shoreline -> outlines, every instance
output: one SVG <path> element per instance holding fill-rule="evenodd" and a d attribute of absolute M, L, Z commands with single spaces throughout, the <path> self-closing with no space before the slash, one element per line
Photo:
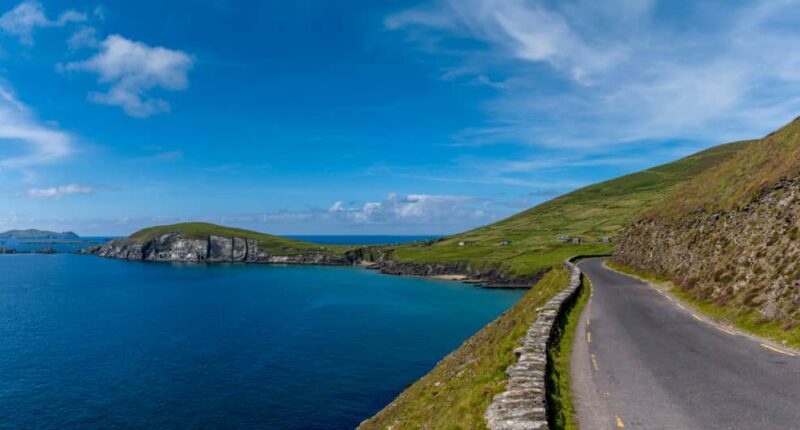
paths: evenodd
<path fill-rule="evenodd" d="M 290 266 L 357 267 L 376 271 L 385 275 L 423 278 L 456 282 L 473 286 L 478 288 L 493 289 L 506 289 L 510 290 L 519 289 L 529 290 L 536 284 L 535 280 L 529 284 L 499 283 L 492 283 L 486 280 L 477 279 L 465 274 L 423 274 L 388 272 L 380 264 L 362 260 L 357 261 L 352 264 L 331 263 L 327 264 L 318 262 L 311 263 L 286 261 L 264 262 L 204 262 L 182 261 L 162 261 L 140 260 L 101 256 L 93 253 L 88 253 L 81 250 L 66 252 L 47 252 L 6 250 L 14 252 L 0 252 L 0 255 L 82 255 L 135 262 L 152 263 L 185 264 L 201 264 L 205 265 L 228 264 Z"/>

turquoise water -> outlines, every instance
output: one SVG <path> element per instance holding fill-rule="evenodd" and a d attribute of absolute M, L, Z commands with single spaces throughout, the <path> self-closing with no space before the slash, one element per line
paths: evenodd
<path fill-rule="evenodd" d="M 452 282 L 388 276 L 364 269 L 243 265 L 212 266 L 139 263 L 65 254 L 61 255 L 0 255 L 0 428 L 269 428 L 318 429 L 351 428 L 378 411 L 406 386 L 429 370 L 437 361 L 518 299 L 522 292 L 482 289 Z"/>

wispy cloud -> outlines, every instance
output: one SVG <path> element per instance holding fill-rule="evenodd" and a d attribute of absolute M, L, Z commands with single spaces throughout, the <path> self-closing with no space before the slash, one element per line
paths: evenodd
<path fill-rule="evenodd" d="M 688 4 L 679 21 L 655 17 L 658 2 L 625 0 L 548 2 L 529 0 L 435 0 L 386 18 L 386 28 L 405 32 L 429 54 L 444 58 L 443 73 L 447 79 L 466 79 L 469 84 L 484 82 L 498 94 L 486 103 L 487 123 L 459 135 L 461 144 L 519 143 L 559 149 L 572 148 L 590 150 L 676 138 L 717 142 L 722 140 L 758 136 L 784 123 L 800 113 L 800 34 L 800 0 L 761 0 L 744 3 Z"/>
<path fill-rule="evenodd" d="M 91 194 L 94 190 L 90 187 L 85 185 L 75 184 L 68 184 L 54 187 L 40 188 L 31 188 L 27 190 L 27 196 L 34 198 L 41 198 L 58 199 L 67 195 L 84 194 Z"/>
<path fill-rule="evenodd" d="M 67 45 L 72 52 L 84 48 L 96 48 L 100 46 L 100 42 L 97 38 L 97 31 L 94 27 L 86 26 L 82 26 L 67 39 Z"/>
<path fill-rule="evenodd" d="M 98 53 L 87 60 L 59 65 L 59 71 L 83 71 L 96 73 L 101 83 L 110 85 L 109 91 L 102 93 L 96 92 L 90 93 L 89 99 L 97 103 L 122 107 L 128 115 L 136 117 L 147 117 L 154 114 L 168 111 L 170 107 L 169 103 L 162 99 L 147 95 L 152 89 L 159 89 L 177 91 L 185 89 L 189 83 L 187 75 L 194 65 L 194 59 L 188 54 L 180 50 L 174 50 L 161 47 L 152 47 L 140 42 L 130 40 L 118 35 L 111 35 L 101 42 Z"/>
<path fill-rule="evenodd" d="M 0 82 L 0 142 L 6 147 L 13 149 L 8 152 L 16 155 L 0 158 L 0 169 L 16 168 L 21 169 L 58 160 L 70 154 L 72 150 L 72 138 L 67 134 L 43 123 L 37 119 L 23 103 L 17 99 L 12 90 L 6 85 Z"/>
<path fill-rule="evenodd" d="M 35 0 L 28 0 L 19 4 L 12 9 L 4 13 L 0 18 L 0 29 L 4 32 L 18 38 L 21 44 L 30 45 L 34 43 L 33 36 L 34 32 L 37 28 L 50 27 L 62 27 L 69 23 L 78 22 L 83 22 L 87 20 L 87 14 L 70 9 L 64 12 L 55 20 L 48 19 L 41 3 Z"/>

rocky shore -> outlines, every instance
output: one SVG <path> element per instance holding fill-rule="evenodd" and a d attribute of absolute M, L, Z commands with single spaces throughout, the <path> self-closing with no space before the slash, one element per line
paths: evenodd
<path fill-rule="evenodd" d="M 157 262 L 199 263 L 251 263 L 274 264 L 327 265 L 352 266 L 359 265 L 388 274 L 395 275 L 448 278 L 485 287 L 500 288 L 529 288 L 540 279 L 542 275 L 518 278 L 501 273 L 494 269 L 484 270 L 475 270 L 465 263 L 434 263 L 430 264 L 408 263 L 400 263 L 393 260 L 391 252 L 379 247 L 369 247 L 359 248 L 340 253 L 326 252 L 319 250 L 281 254 L 260 250 L 258 241 L 254 239 L 211 235 L 200 238 L 188 238 L 178 233 L 166 233 L 144 241 L 127 238 L 113 240 L 105 244 L 82 249 L 80 253 L 118 259 Z"/>

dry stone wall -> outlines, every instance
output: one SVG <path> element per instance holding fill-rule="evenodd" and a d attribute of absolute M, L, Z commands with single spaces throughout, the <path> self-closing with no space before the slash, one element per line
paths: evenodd
<path fill-rule="evenodd" d="M 581 273 L 579 268 L 568 259 L 565 264 L 570 273 L 570 284 L 541 308 L 535 321 L 521 340 L 522 346 L 516 350 L 517 361 L 507 368 L 508 379 L 505 391 L 496 395 L 486 412 L 485 417 L 488 427 L 493 430 L 549 430 L 547 417 L 546 388 L 548 349 L 553 338 L 555 326 L 565 306 L 575 295 L 581 284 Z"/>

